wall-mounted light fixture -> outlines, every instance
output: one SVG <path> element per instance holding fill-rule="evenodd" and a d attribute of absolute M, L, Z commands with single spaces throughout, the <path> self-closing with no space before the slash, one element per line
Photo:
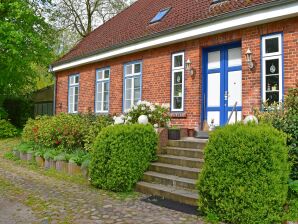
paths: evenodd
<path fill-rule="evenodd" d="M 186 63 L 186 71 L 188 71 L 192 77 L 194 74 L 194 69 L 192 67 L 192 63 L 190 59 L 188 59 Z"/>
<path fill-rule="evenodd" d="M 252 53 L 250 49 L 248 48 L 247 52 L 246 53 L 246 60 L 249 68 L 251 71 L 254 67 L 254 64 L 252 58 Z"/>

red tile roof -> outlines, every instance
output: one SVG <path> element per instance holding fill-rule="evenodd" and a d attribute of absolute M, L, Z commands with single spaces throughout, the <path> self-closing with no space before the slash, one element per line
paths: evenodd
<path fill-rule="evenodd" d="M 90 55 L 95 54 L 100 51 L 104 51 L 122 44 L 143 38 L 166 31 L 206 19 L 234 11 L 259 5 L 279 0 L 231 0 L 221 1 L 215 4 L 212 4 L 212 0 L 138 0 L 129 7 L 96 29 L 84 38 L 70 51 L 55 63 L 54 64 L 60 64 Z M 161 9 L 171 7 L 170 12 L 159 22 L 150 25 L 151 20 Z"/>

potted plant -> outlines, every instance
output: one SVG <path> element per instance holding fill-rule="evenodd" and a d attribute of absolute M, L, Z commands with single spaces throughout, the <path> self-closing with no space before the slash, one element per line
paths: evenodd
<path fill-rule="evenodd" d="M 74 153 L 70 158 L 68 164 L 68 173 L 72 175 L 82 174 L 81 173 L 81 169 L 80 165 L 81 165 L 83 161 L 84 153 L 82 151 L 78 151 Z"/>
<path fill-rule="evenodd" d="M 44 167 L 45 161 L 43 157 L 44 153 L 44 150 L 40 149 L 36 151 L 35 154 L 35 160 L 38 166 L 43 167 Z"/>
<path fill-rule="evenodd" d="M 89 172 L 89 166 L 91 161 L 90 154 L 87 154 L 84 158 L 84 159 L 81 165 L 81 169 L 82 175 L 86 178 L 88 178 Z"/>
<path fill-rule="evenodd" d="M 180 128 L 175 126 L 173 126 L 169 128 L 168 131 L 168 139 L 171 140 L 180 140 Z"/>
<path fill-rule="evenodd" d="M 68 171 L 68 165 L 69 155 L 65 152 L 64 152 L 54 157 L 54 159 L 56 162 L 56 170 L 58 171 L 67 173 Z"/>
<path fill-rule="evenodd" d="M 27 154 L 27 161 L 32 162 L 34 159 L 34 153 L 33 149 L 28 149 Z"/>
<path fill-rule="evenodd" d="M 13 148 L 12 152 L 13 154 L 16 158 L 20 159 L 20 152 L 18 148 Z"/>
<path fill-rule="evenodd" d="M 56 167 L 56 163 L 54 159 L 54 158 L 58 153 L 54 150 L 49 150 L 44 154 L 45 164 L 45 168 L 48 169 L 55 169 Z"/>

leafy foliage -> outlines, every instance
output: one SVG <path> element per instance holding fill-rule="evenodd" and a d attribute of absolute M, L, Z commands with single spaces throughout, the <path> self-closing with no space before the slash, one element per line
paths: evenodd
<path fill-rule="evenodd" d="M 261 112 L 255 109 L 255 115 L 257 116 L 261 123 L 270 123 L 276 128 L 288 134 L 287 143 L 290 148 L 289 154 L 292 165 L 291 178 L 298 181 L 298 88 L 290 89 L 285 101 L 284 105 L 281 104 L 269 107 L 264 106 L 266 110 Z M 281 109 L 284 108 L 284 110 Z"/>
<path fill-rule="evenodd" d="M 8 138 L 16 136 L 18 133 L 17 129 L 8 121 L 3 119 L 0 119 L 0 138 Z"/>
<path fill-rule="evenodd" d="M 6 111 L 3 107 L 0 107 L 0 119 L 7 119 L 8 117 L 8 113 Z"/>
<path fill-rule="evenodd" d="M 199 177 L 198 186 L 199 196 L 199 207 L 204 213 L 218 216 L 223 221 L 230 223 L 273 223 L 281 220 L 283 208 L 287 198 L 288 188 L 287 182 L 289 175 L 288 152 L 285 135 L 281 132 L 268 125 L 259 125 L 251 124 L 247 125 L 239 124 L 235 124 L 216 129 L 211 135 L 208 143 L 205 149 L 205 163 L 202 172 Z"/>
<path fill-rule="evenodd" d="M 122 115 L 118 117 L 114 117 L 115 122 L 120 119 L 118 123 L 133 124 L 138 123 L 138 120 L 141 115 L 146 115 L 148 118 L 149 123 L 155 126 L 160 127 L 165 127 L 170 121 L 170 109 L 169 111 L 170 106 L 167 104 L 161 104 L 163 105 L 155 104 L 151 103 L 147 101 L 139 101 L 139 102 L 130 109 L 129 109 L 125 115 Z M 123 122 L 121 122 L 122 118 Z"/>
<path fill-rule="evenodd" d="M 0 0 L 0 81 L 0 95 L 14 95 L 19 94 L 23 95 L 28 92 L 32 91 L 32 86 L 34 86 L 37 74 L 32 65 L 37 64 L 47 66 L 53 58 L 52 53 L 52 47 L 54 39 L 52 27 L 46 22 L 44 18 L 36 14 L 34 10 L 29 6 L 29 1 L 9 0 Z"/>
<path fill-rule="evenodd" d="M 92 146 L 94 142 L 94 141 L 100 132 L 103 128 L 108 126 L 112 124 L 112 118 L 109 116 L 97 116 L 89 127 L 89 129 L 87 132 L 87 133 L 84 138 L 84 147 L 86 151 L 88 151 L 92 150 Z"/>
<path fill-rule="evenodd" d="M 150 125 L 143 125 L 136 124 L 132 125 L 117 125 L 104 128 L 97 137 L 94 145 L 94 149 L 92 152 L 92 158 L 90 166 L 90 171 L 91 183 L 96 187 L 109 190 L 123 192 L 132 190 L 137 181 L 143 176 L 143 174 L 149 166 L 150 161 L 154 159 L 157 145 L 157 136 L 152 126 Z"/>

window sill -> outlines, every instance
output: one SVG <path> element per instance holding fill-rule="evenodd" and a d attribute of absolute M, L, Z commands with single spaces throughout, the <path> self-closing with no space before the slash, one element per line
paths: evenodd
<path fill-rule="evenodd" d="M 187 113 L 183 112 L 171 112 L 171 118 L 186 118 L 187 117 Z"/>

